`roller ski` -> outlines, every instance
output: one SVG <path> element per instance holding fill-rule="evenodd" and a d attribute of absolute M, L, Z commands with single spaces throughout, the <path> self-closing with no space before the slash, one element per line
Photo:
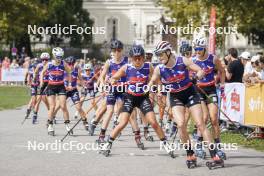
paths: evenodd
<path fill-rule="evenodd" d="M 47 126 L 48 130 L 48 135 L 53 136 L 55 136 L 55 130 L 54 129 L 53 122 L 48 120 L 48 128 Z"/>
<path fill-rule="evenodd" d="M 69 135 L 73 135 L 73 131 L 70 126 L 69 124 L 70 122 L 71 121 L 67 120 L 63 123 L 65 123 L 65 127 L 66 129 L 69 134 Z"/>
<path fill-rule="evenodd" d="M 106 143 L 101 143 L 99 146 L 99 153 L 102 154 L 106 157 L 108 157 L 110 155 L 111 151 L 112 143 L 108 142 Z"/>
<path fill-rule="evenodd" d="M 208 161 L 207 160 L 206 165 L 210 170 L 218 167 L 222 167 L 223 169 L 224 165 L 224 162 L 217 154 L 213 159 L 212 161 Z"/>
<path fill-rule="evenodd" d="M 203 149 L 202 143 L 198 144 L 197 143 L 197 147 L 195 151 L 196 156 L 202 159 L 205 159 L 206 157 L 206 153 Z"/>
<path fill-rule="evenodd" d="M 169 155 L 171 158 L 175 158 L 176 157 L 173 150 L 172 150 L 171 146 L 167 141 L 163 141 L 163 143 L 162 144 L 165 150 Z"/>
<path fill-rule="evenodd" d="M 187 156 L 186 164 L 189 169 L 191 169 L 197 167 L 197 160 L 194 154 L 192 155 Z"/>
<path fill-rule="evenodd" d="M 20 123 L 23 125 L 27 118 L 28 120 L 29 118 L 29 114 L 30 116 L 31 109 L 27 109 L 26 114 L 24 117 L 24 120 Z"/>
<path fill-rule="evenodd" d="M 147 141 L 149 141 L 153 142 L 154 140 L 153 136 L 151 136 L 148 130 L 149 129 L 144 128 L 144 136 Z"/>
<path fill-rule="evenodd" d="M 139 149 L 144 150 L 144 145 L 141 141 L 141 139 L 140 135 L 136 135 L 135 138 L 136 143 L 138 148 L 141 148 Z"/>

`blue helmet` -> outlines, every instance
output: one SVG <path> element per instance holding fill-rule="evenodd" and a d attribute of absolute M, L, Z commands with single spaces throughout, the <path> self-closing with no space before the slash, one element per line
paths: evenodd
<path fill-rule="evenodd" d="M 181 46 L 180 47 L 180 52 L 183 56 L 184 55 L 188 52 L 191 52 L 192 50 L 192 46 L 187 42 L 182 42 Z"/>
<path fill-rule="evenodd" d="M 129 52 L 129 56 L 131 57 L 138 56 L 145 56 L 145 52 L 143 47 L 140 45 L 133 45 Z"/>
<path fill-rule="evenodd" d="M 113 40 L 112 39 L 110 48 L 113 49 L 123 49 L 123 43 L 121 41 L 117 40 Z"/>
<path fill-rule="evenodd" d="M 66 58 L 65 59 L 66 64 L 67 63 L 72 63 L 73 65 L 76 61 L 76 58 L 74 56 L 70 56 Z"/>

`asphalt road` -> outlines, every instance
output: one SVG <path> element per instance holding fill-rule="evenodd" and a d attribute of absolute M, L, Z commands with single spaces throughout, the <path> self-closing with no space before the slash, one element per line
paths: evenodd
<path fill-rule="evenodd" d="M 177 151 L 174 159 L 169 157 L 165 151 L 160 150 L 158 138 L 154 136 L 155 142 L 150 142 L 143 140 L 146 150 L 140 150 L 136 146 L 130 125 L 123 131 L 122 135 L 113 145 L 111 155 L 107 158 L 93 150 L 97 145 L 92 146 L 97 138 L 99 128 L 97 127 L 96 136 L 89 136 L 80 123 L 74 131 L 74 135 L 66 138 L 63 144 L 66 145 L 71 143 L 76 146 L 69 151 L 56 149 L 54 144 L 63 137 L 66 132 L 60 113 L 56 127 L 56 136 L 52 137 L 47 135 L 46 122 L 46 111 L 43 105 L 41 107 L 38 124 L 32 125 L 30 118 L 21 126 L 21 121 L 23 120 L 26 106 L 12 110 L 0 111 L 0 175 L 3 176 L 48 176 L 56 176 L 60 175 L 67 176 L 79 176 L 81 175 L 88 176 L 152 176 L 160 175 L 164 176 L 171 175 L 175 176 L 196 175 L 212 175 L 235 176 L 262 175 L 264 172 L 264 153 L 249 149 L 240 148 L 236 151 L 226 151 L 228 159 L 225 162 L 225 167 L 212 170 L 209 170 L 205 165 L 206 160 L 198 160 L 198 167 L 194 169 L 187 169 L 185 162 L 185 151 Z M 73 115 L 74 109 L 70 107 L 70 114 Z M 33 150 L 33 144 L 37 144 L 36 150 Z M 72 120 L 71 125 L 75 124 L 77 120 Z M 53 148 L 45 145 L 53 144 Z M 82 147 L 86 147 L 87 149 L 80 150 Z M 89 114 L 90 119 L 93 114 Z M 79 148 L 75 145 L 79 144 Z"/>

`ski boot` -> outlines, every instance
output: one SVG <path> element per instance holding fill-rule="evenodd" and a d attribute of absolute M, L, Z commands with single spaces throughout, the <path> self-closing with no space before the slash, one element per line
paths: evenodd
<path fill-rule="evenodd" d="M 76 110 L 74 117 L 74 119 L 77 119 L 79 114 L 78 110 L 77 112 Z"/>
<path fill-rule="evenodd" d="M 165 126 L 165 132 L 167 135 L 170 134 L 171 124 L 171 120 L 168 120 Z"/>
<path fill-rule="evenodd" d="M 48 128 L 47 126 L 48 130 L 48 135 L 55 136 L 55 132 L 53 124 L 53 121 L 48 120 Z"/>
<path fill-rule="evenodd" d="M 167 153 L 169 154 L 171 158 L 175 158 L 176 156 L 175 157 L 174 152 L 172 148 L 171 147 L 171 146 L 168 141 L 162 141 L 162 145 Z"/>
<path fill-rule="evenodd" d="M 224 167 L 224 161 L 217 155 L 211 160 L 213 161 L 208 161 L 207 160 L 206 165 L 210 170 L 215 168 L 218 167 Z"/>
<path fill-rule="evenodd" d="M 119 122 L 118 121 L 118 116 L 115 116 L 114 118 L 113 125 L 113 129 L 117 126 Z"/>
<path fill-rule="evenodd" d="M 164 125 L 164 124 L 162 119 L 159 119 L 159 124 L 162 129 Z"/>
<path fill-rule="evenodd" d="M 206 155 L 206 153 L 203 149 L 202 143 L 198 143 L 197 146 L 197 147 L 195 151 L 196 156 L 202 159 L 205 159 Z"/>
<path fill-rule="evenodd" d="M 70 124 L 69 126 L 70 120 L 65 120 L 64 124 L 65 122 L 65 127 L 67 131 L 69 134 L 69 135 L 73 135 L 73 131 L 70 126 Z"/>
<path fill-rule="evenodd" d="M 102 154 L 106 157 L 108 157 L 109 156 L 111 151 L 112 143 L 108 142 L 104 143 L 101 143 L 99 146 L 99 153 Z"/>
<path fill-rule="evenodd" d="M 100 145 L 103 143 L 106 143 L 105 139 L 105 135 L 99 135 L 99 137 L 96 141 L 97 144 Z"/>
<path fill-rule="evenodd" d="M 221 149 L 217 149 L 216 152 L 219 157 L 223 160 L 226 160 L 226 156 L 225 151 L 224 153 Z"/>
<path fill-rule="evenodd" d="M 194 154 L 192 155 L 187 155 L 187 157 L 186 164 L 189 169 L 191 169 L 197 167 L 197 160 Z"/>
<path fill-rule="evenodd" d="M 170 135 L 171 138 L 174 134 L 176 137 L 178 130 L 177 125 L 174 121 L 173 124 Z"/>
<path fill-rule="evenodd" d="M 135 140 L 138 148 L 142 149 L 143 151 L 144 149 L 144 145 L 141 141 L 141 136 L 139 135 L 135 135 Z"/>
<path fill-rule="evenodd" d="M 82 119 L 84 127 L 85 130 L 88 131 L 89 131 L 89 125 L 87 121 L 87 119 Z"/>
<path fill-rule="evenodd" d="M 31 109 L 27 109 L 26 112 L 25 119 L 29 119 L 28 118 L 31 112 Z"/>
<path fill-rule="evenodd" d="M 32 124 L 35 124 L 37 121 L 37 113 L 34 113 L 32 119 Z"/>
<path fill-rule="evenodd" d="M 145 127 L 144 130 L 144 136 L 147 141 L 149 141 L 153 142 L 154 140 L 153 136 L 151 136 L 148 130 L 149 129 Z"/>
<path fill-rule="evenodd" d="M 94 124 L 94 122 L 90 124 L 89 127 L 89 135 L 92 136 L 94 135 L 94 132 L 96 128 L 96 124 Z"/>

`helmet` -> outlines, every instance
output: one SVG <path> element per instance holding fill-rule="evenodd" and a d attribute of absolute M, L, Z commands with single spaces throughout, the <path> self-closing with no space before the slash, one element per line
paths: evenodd
<path fill-rule="evenodd" d="M 129 52 L 129 56 L 131 57 L 138 56 L 144 56 L 145 54 L 145 52 L 142 46 L 140 45 L 133 45 Z"/>
<path fill-rule="evenodd" d="M 63 57 L 64 56 L 64 52 L 62 48 L 58 47 L 54 47 L 56 48 L 53 48 L 52 53 L 54 57 Z"/>
<path fill-rule="evenodd" d="M 165 41 L 162 41 L 158 43 L 154 51 L 155 55 L 157 55 L 166 51 L 169 50 L 171 51 L 172 49 L 171 44 L 169 42 Z"/>
<path fill-rule="evenodd" d="M 71 56 L 67 57 L 65 60 L 65 62 L 70 63 L 75 63 L 76 61 L 75 57 Z"/>
<path fill-rule="evenodd" d="M 198 37 L 194 39 L 193 42 L 194 47 L 196 48 L 200 47 L 201 48 L 206 48 L 207 44 L 207 41 L 205 37 Z"/>
<path fill-rule="evenodd" d="M 123 49 L 123 43 L 121 41 L 117 40 L 113 40 L 112 39 L 110 48 L 113 49 Z"/>
<path fill-rule="evenodd" d="M 152 50 L 148 50 L 144 53 L 149 54 L 153 54 Z"/>
<path fill-rule="evenodd" d="M 188 42 L 184 41 L 183 41 L 180 47 L 180 52 L 183 56 L 186 52 L 188 52 L 192 51 L 192 46 L 190 46 Z"/>
<path fill-rule="evenodd" d="M 84 70 L 91 70 L 92 69 L 92 65 L 88 63 L 89 64 L 85 64 L 84 66 Z"/>
<path fill-rule="evenodd" d="M 49 61 L 50 57 L 49 53 L 45 52 L 41 53 L 40 59 L 42 60 L 47 59 L 48 59 Z"/>

